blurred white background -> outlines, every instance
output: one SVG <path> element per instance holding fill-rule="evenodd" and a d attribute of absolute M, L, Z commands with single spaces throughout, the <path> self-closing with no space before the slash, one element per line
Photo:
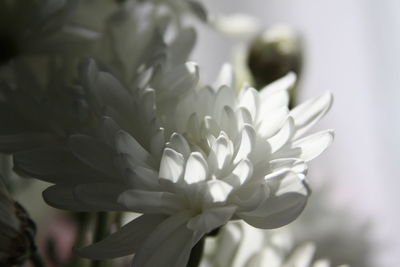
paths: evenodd
<path fill-rule="evenodd" d="M 326 118 L 317 127 L 321 129 L 332 128 L 336 130 L 336 139 L 332 147 L 323 155 L 312 163 L 311 174 L 312 183 L 319 183 L 329 179 L 333 200 L 339 205 L 345 205 L 351 209 L 361 218 L 371 220 L 373 224 L 373 237 L 376 241 L 376 266 L 387 267 L 396 267 L 400 266 L 400 175 L 400 157 L 397 152 L 400 148 L 400 112 L 398 108 L 400 101 L 400 0 L 340 0 L 330 1 L 308 0 L 250 0 L 246 1 L 232 0 L 207 0 L 207 6 L 211 12 L 236 13 L 241 12 L 254 15 L 266 26 L 281 23 L 290 25 L 302 33 L 305 41 L 306 56 L 301 86 L 300 100 L 304 100 L 328 90 L 334 92 L 335 102 L 333 108 Z M 204 27 L 200 33 L 198 45 L 193 58 L 199 62 L 204 80 L 212 80 L 217 75 L 219 66 L 231 58 L 231 49 L 235 42 L 219 35 Z"/>

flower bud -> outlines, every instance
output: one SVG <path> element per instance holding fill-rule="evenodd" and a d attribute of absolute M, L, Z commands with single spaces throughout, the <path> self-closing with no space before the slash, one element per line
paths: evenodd
<path fill-rule="evenodd" d="M 250 45 L 248 53 L 247 63 L 255 82 L 255 87 L 259 89 L 285 75 L 289 72 L 294 72 L 298 77 L 301 71 L 303 54 L 302 43 L 299 34 L 289 27 L 284 25 L 275 25 L 263 31 L 254 39 Z"/>

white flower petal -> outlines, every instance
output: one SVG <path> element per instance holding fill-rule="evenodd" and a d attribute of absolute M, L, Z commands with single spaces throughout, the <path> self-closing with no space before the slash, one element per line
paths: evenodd
<path fill-rule="evenodd" d="M 117 201 L 119 194 L 125 190 L 125 186 L 120 184 L 106 183 L 92 183 L 88 184 L 83 184 L 77 185 L 74 189 L 74 197 L 78 200 L 84 205 L 92 207 L 97 207 L 97 211 L 116 211 L 121 210 L 126 211 L 127 209 L 122 205 L 120 205 Z"/>
<path fill-rule="evenodd" d="M 169 59 L 171 60 L 170 64 L 172 65 L 176 65 L 180 64 L 185 63 L 196 42 L 196 33 L 194 29 L 192 28 L 187 28 L 185 29 L 181 29 L 178 33 L 178 35 L 169 46 Z"/>
<path fill-rule="evenodd" d="M 181 255 L 181 253 L 189 254 L 193 244 L 192 243 L 193 232 L 186 227 L 186 224 L 189 218 L 187 214 L 177 214 L 177 215 L 169 217 L 159 224 L 147 238 L 136 253 L 131 266 L 138 267 L 169 266 L 174 267 L 185 267 L 183 266 L 177 266 L 176 263 L 180 261 L 179 257 L 186 257 Z"/>
<path fill-rule="evenodd" d="M 280 227 L 289 223 L 298 217 L 299 214 L 301 213 L 305 206 L 307 201 L 307 196 L 298 193 L 292 192 L 294 193 L 287 193 L 279 196 L 267 198 L 262 205 L 255 210 L 251 212 L 238 213 L 238 216 L 244 220 L 249 224 L 255 227 L 265 229 L 271 229 Z"/>
<path fill-rule="evenodd" d="M 208 167 L 206 162 L 204 158 L 201 153 L 197 152 L 192 152 L 187 160 L 184 175 L 184 180 L 187 184 L 191 184 L 198 183 L 207 179 L 208 173 Z"/>
<path fill-rule="evenodd" d="M 262 203 L 270 196 L 270 189 L 265 184 L 261 184 L 259 185 L 253 185 L 249 188 L 245 188 L 248 190 L 242 190 L 245 192 L 239 192 L 242 194 L 238 195 L 233 195 L 232 198 L 232 202 L 238 206 L 238 212 L 250 211 L 255 209 Z"/>
<path fill-rule="evenodd" d="M 202 203 L 204 208 L 208 208 L 212 206 L 216 203 L 222 203 L 226 201 L 233 189 L 233 187 L 227 183 L 221 180 L 209 180 L 211 181 L 207 181 L 201 189 L 204 193 L 202 194 L 204 198 Z"/>
<path fill-rule="evenodd" d="M 118 203 L 126 207 L 131 211 L 148 214 L 150 213 L 159 214 L 174 214 L 178 212 L 183 209 L 182 203 L 174 194 L 166 192 L 156 192 L 140 190 L 130 189 L 132 190 L 127 190 L 121 193 L 118 198 Z"/>
<path fill-rule="evenodd" d="M 182 64 L 175 67 L 163 76 L 164 79 L 154 86 L 157 91 L 157 98 L 161 99 L 179 96 L 189 89 L 194 87 L 197 83 L 199 78 L 199 72 L 197 64 L 193 62 L 187 62 L 189 63 Z"/>
<path fill-rule="evenodd" d="M 100 260 L 125 256 L 133 253 L 139 249 L 146 239 L 157 226 L 168 217 L 164 215 L 142 215 L 131 222 L 125 225 L 116 232 L 110 235 L 101 241 L 86 247 L 76 249 L 76 251 L 80 256 L 92 259 Z"/>
<path fill-rule="evenodd" d="M 138 190 L 158 191 L 160 187 L 158 177 L 158 172 L 153 169 L 141 166 L 133 166 L 133 170 L 130 168 L 126 168 L 125 171 L 126 184 L 131 188 L 140 189 Z"/>
<path fill-rule="evenodd" d="M 183 156 L 179 153 L 169 148 L 165 148 L 164 151 L 163 155 L 161 160 L 159 173 L 160 177 L 160 179 L 165 179 L 170 181 L 174 183 L 176 183 L 179 181 L 184 169 L 184 160 Z"/>
<path fill-rule="evenodd" d="M 238 129 L 238 125 L 237 120 L 235 116 L 235 113 L 231 107 L 227 106 L 225 106 L 222 111 L 221 113 L 220 124 L 221 129 L 227 133 L 227 135 L 233 138 L 236 134 Z"/>
<path fill-rule="evenodd" d="M 134 138 L 129 134 L 124 131 L 120 130 L 115 137 L 116 147 L 119 153 L 124 153 L 130 155 L 134 160 L 137 164 L 146 164 L 144 165 L 150 164 L 151 166 L 155 163 L 152 163 L 151 156 L 148 151 L 143 148 L 135 138 Z"/>
<path fill-rule="evenodd" d="M 103 143 L 89 136 L 83 135 L 74 135 L 69 138 L 68 143 L 74 155 L 78 157 L 82 161 L 86 163 L 92 167 L 112 177 L 118 176 L 114 164 L 115 152 L 111 148 L 107 146 Z M 95 157 L 92 155 L 96 155 Z"/>
<path fill-rule="evenodd" d="M 322 259 L 315 261 L 313 265 L 311 266 L 314 267 L 330 267 L 331 265 L 329 261 L 330 260 L 325 259 Z M 340 267 L 350 267 L 346 265 L 340 265 L 342 266 L 337 266 Z"/>
<path fill-rule="evenodd" d="M 268 138 L 272 136 L 278 132 L 286 121 L 288 117 L 288 111 L 287 107 L 283 106 L 273 110 L 271 110 L 265 114 L 259 114 L 260 118 L 261 118 L 257 125 L 256 130 L 259 135 L 264 138 Z"/>
<path fill-rule="evenodd" d="M 226 135 L 222 133 L 215 141 L 212 145 L 211 148 L 208 159 L 208 163 L 210 166 L 214 166 L 216 161 L 216 166 L 218 170 L 222 170 L 227 164 L 229 164 L 232 158 L 233 154 L 233 145 L 232 143 Z"/>
<path fill-rule="evenodd" d="M 224 207 L 219 207 L 205 210 L 205 211 L 190 220 L 187 225 L 188 228 L 194 231 L 208 233 L 226 223 L 232 216 L 236 209 L 235 207 L 231 206 L 222 206 Z"/>
<path fill-rule="evenodd" d="M 252 118 L 250 112 L 245 108 L 241 107 L 239 108 L 238 108 L 236 112 L 237 112 L 237 118 L 239 127 L 240 126 L 242 126 L 246 124 L 253 124 Z"/>
<path fill-rule="evenodd" d="M 259 105 L 264 106 L 273 107 L 269 105 L 270 97 L 274 98 L 275 94 L 279 94 L 279 98 L 283 96 L 280 93 L 284 92 L 284 95 L 288 96 L 287 91 L 293 87 L 296 81 L 296 77 L 295 73 L 291 72 L 289 73 L 283 77 L 269 84 L 259 91 L 261 101 Z M 274 105 L 279 104 L 280 107 L 282 105 L 287 106 L 287 100 L 283 102 L 279 101 L 275 101 L 277 100 L 275 99 L 270 103 Z"/>
<path fill-rule="evenodd" d="M 248 88 L 243 89 L 239 98 L 240 101 L 239 106 L 245 108 L 250 112 L 252 119 L 252 121 L 255 121 L 257 117 L 257 111 L 259 107 L 259 96 L 257 91 L 253 88 L 250 87 Z"/>
<path fill-rule="evenodd" d="M 285 123 L 279 131 L 274 135 L 267 140 L 269 144 L 271 149 L 271 153 L 274 153 L 283 147 L 293 136 L 295 132 L 294 129 L 294 122 L 293 120 L 290 116 Z"/>
<path fill-rule="evenodd" d="M 177 133 L 173 133 L 171 136 L 169 143 L 167 143 L 167 147 L 168 147 L 182 154 L 184 158 L 187 158 L 189 156 L 190 152 L 190 148 L 188 143 L 184 137 L 181 134 Z"/>
<path fill-rule="evenodd" d="M 256 254 L 248 261 L 247 266 L 258 266 L 262 267 L 264 266 L 273 267 L 277 267 L 286 266 L 281 264 L 283 264 L 282 257 L 278 252 L 276 249 L 270 247 L 266 247 L 257 253 L 253 253 Z M 297 266 L 290 266 L 293 267 L 299 267 Z"/>
<path fill-rule="evenodd" d="M 302 159 L 294 158 L 280 158 L 282 159 L 277 159 L 270 161 L 270 167 L 273 172 L 283 168 L 285 169 L 290 168 L 291 171 L 297 173 L 306 175 L 308 168 L 304 161 Z"/>
<path fill-rule="evenodd" d="M 296 132 L 294 138 L 297 138 L 301 136 L 307 131 L 325 115 L 329 110 L 333 102 L 333 95 L 329 92 L 327 92 L 322 95 L 318 97 L 309 100 L 296 107 L 290 111 L 290 115 L 294 120 L 296 128 Z"/>
<path fill-rule="evenodd" d="M 315 250 L 316 249 L 314 244 L 310 243 L 306 243 L 296 249 L 291 256 L 287 261 L 288 266 L 301 267 L 308 267 L 311 265 L 313 258 Z"/>
<path fill-rule="evenodd" d="M 236 189 L 237 189 L 244 184 L 251 178 L 253 171 L 253 166 L 249 160 L 245 159 L 239 162 L 235 167 L 230 175 L 229 175 L 225 178 L 223 180 L 231 185 Z"/>
<path fill-rule="evenodd" d="M 235 150 L 237 151 L 235 158 L 233 162 L 235 164 L 239 162 L 244 159 L 248 158 L 250 154 L 254 148 L 256 136 L 256 133 L 252 126 L 248 125 L 245 125 L 242 130 L 240 136 L 240 141 L 235 143 L 239 145 L 238 146 Z"/>
<path fill-rule="evenodd" d="M 331 130 L 325 130 L 327 131 L 322 131 L 295 141 L 293 142 L 292 147 L 301 149 L 301 154 L 298 156 L 305 161 L 309 161 L 313 159 L 319 155 L 332 143 L 334 136 L 334 132 Z"/>
<path fill-rule="evenodd" d="M 291 172 L 285 173 L 287 175 L 279 175 L 282 172 L 277 172 L 278 176 L 272 179 L 267 179 L 266 183 L 272 191 L 270 197 L 266 198 L 257 208 L 251 211 L 239 213 L 238 216 L 246 221 L 246 222 L 255 227 L 267 229 L 280 227 L 294 220 L 302 211 L 306 205 L 309 193 L 308 185 L 304 182 L 304 177 Z M 281 183 L 277 186 L 276 182 Z M 269 185 L 272 181 L 274 184 Z"/>
<path fill-rule="evenodd" d="M 218 76 L 212 87 L 217 89 L 217 90 L 223 86 L 226 86 L 230 88 L 234 88 L 234 76 L 231 64 L 225 63 L 222 67 Z"/>
<path fill-rule="evenodd" d="M 222 267 L 232 267 L 232 263 L 233 259 L 236 259 L 237 247 L 242 242 L 241 237 L 242 239 L 242 230 L 239 224 L 233 222 L 228 224 L 228 226 L 221 228 L 217 238 L 217 245 L 218 251 L 213 259 L 217 266 Z"/>
<path fill-rule="evenodd" d="M 105 190 L 99 193 L 100 196 L 94 196 L 91 194 L 85 197 L 84 201 L 76 195 L 76 186 L 54 185 L 47 188 L 42 194 L 44 199 L 46 203 L 53 207 L 60 209 L 77 211 L 82 212 L 95 212 L 104 211 L 123 210 L 127 210 L 122 206 L 115 202 L 117 196 L 121 189 L 120 187 L 116 187 L 112 184 L 108 184 L 109 186 L 102 187 Z M 94 198 L 94 202 L 89 200 Z M 105 195 L 109 198 L 104 199 Z M 98 190 L 98 187 L 95 189 Z"/>

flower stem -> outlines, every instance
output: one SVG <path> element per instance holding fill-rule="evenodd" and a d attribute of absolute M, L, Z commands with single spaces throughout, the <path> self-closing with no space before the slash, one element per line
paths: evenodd
<path fill-rule="evenodd" d="M 204 249 L 205 237 L 202 237 L 199 242 L 192 248 L 189 260 L 187 267 L 198 267 L 201 261 Z"/>
<path fill-rule="evenodd" d="M 110 222 L 110 218 L 111 214 L 106 212 L 99 212 L 97 215 L 96 228 L 93 240 L 94 242 L 98 242 L 103 239 L 109 234 Z M 105 260 L 101 260 L 103 261 L 95 260 L 97 261 L 92 261 L 91 267 L 106 267 L 110 266 L 111 261 Z"/>
<path fill-rule="evenodd" d="M 96 227 L 96 228 L 94 236 L 94 242 L 97 242 L 103 239 L 107 236 L 109 230 L 108 228 L 109 224 L 108 219 L 109 221 L 109 217 L 107 212 L 100 212 L 97 214 Z"/>
<path fill-rule="evenodd" d="M 85 212 L 80 212 L 82 213 L 76 213 L 72 214 L 74 215 L 76 219 L 78 224 L 78 228 L 77 239 L 75 243 L 75 247 L 79 248 L 84 246 L 88 244 L 89 240 L 89 238 L 88 234 L 90 230 L 91 226 L 93 222 L 93 218 L 94 214 Z M 67 267 L 88 267 L 90 264 L 90 260 L 83 258 L 80 257 L 75 255 L 70 260 L 68 264 L 67 263 Z"/>

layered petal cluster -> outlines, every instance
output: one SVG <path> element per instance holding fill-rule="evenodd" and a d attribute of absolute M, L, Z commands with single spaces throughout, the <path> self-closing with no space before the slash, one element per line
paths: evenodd
<path fill-rule="evenodd" d="M 139 138 L 122 129 L 112 131 L 114 135 L 117 167 L 121 175 L 118 184 L 111 182 L 72 186 L 67 193 L 72 209 L 87 207 L 96 210 L 113 209 L 137 212 L 144 214 L 101 242 L 80 250 L 81 255 L 97 259 L 120 256 L 135 253 L 133 266 L 185 266 L 192 248 L 203 236 L 233 219 L 241 219 L 254 226 L 261 228 L 275 228 L 287 224 L 296 218 L 304 208 L 309 194 L 309 189 L 305 179 L 307 168 L 306 163 L 324 150 L 332 140 L 332 131 L 325 131 L 303 138 L 303 133 L 325 114 L 330 107 L 332 98 L 329 94 L 311 100 L 291 111 L 286 110 L 287 90 L 294 81 L 294 77 L 289 75 L 276 83 L 266 88 L 260 94 L 252 88 L 244 88 L 237 98 L 234 90 L 222 85 L 216 92 L 206 88 L 194 92 L 196 101 L 190 102 L 191 96 L 176 104 L 175 125 L 167 125 L 172 118 L 159 116 L 162 125 L 169 126 L 165 136 L 171 135 L 160 158 L 150 149 L 142 144 Z M 95 162 L 87 155 L 75 151 L 86 151 L 83 140 L 73 150 L 79 158 L 89 161 L 98 170 L 104 169 L 104 162 Z M 60 206 L 65 202 L 60 201 L 52 202 L 66 188 L 62 186 L 52 193 L 49 189 L 44 197 L 53 205 Z M 128 232 L 133 238 L 126 238 Z"/>
<path fill-rule="evenodd" d="M 224 267 L 289 267 L 293 266 L 314 267 L 328 267 L 333 266 L 328 259 L 314 259 L 314 255 L 316 248 L 315 244 L 308 242 L 297 244 L 293 242 L 293 238 L 289 230 L 265 231 L 249 226 L 242 222 L 234 222 L 226 225 L 221 231 L 218 237 L 214 239 L 208 239 L 206 243 L 206 256 L 202 263 L 202 266 L 213 267 L 213 266 Z M 337 267 L 345 267 L 349 265 L 341 265 Z"/>
<path fill-rule="evenodd" d="M 376 250 L 371 233 L 372 227 L 369 220 L 361 219 L 349 210 L 347 206 L 338 206 L 331 204 L 327 197 L 329 188 L 327 184 L 323 187 L 313 189 L 313 201 L 309 202 L 306 209 L 298 220 L 288 226 L 296 243 L 302 243 L 306 241 L 312 241 L 316 246 L 315 256 L 319 258 L 328 256 L 332 264 L 336 264 L 346 263 L 351 266 L 374 267 L 373 251 Z M 347 227 L 342 227 L 343 223 Z"/>
<path fill-rule="evenodd" d="M 174 131 L 167 125 L 171 125 L 192 143 L 192 149 L 204 155 L 207 160 L 207 169 L 211 174 L 212 180 L 222 180 L 234 188 L 229 198 L 229 202 L 239 206 L 234 216 L 240 218 L 254 226 L 264 228 L 273 228 L 281 226 L 296 218 L 305 205 L 309 191 L 305 178 L 307 170 L 307 162 L 320 154 L 331 142 L 333 138 L 333 132 L 329 130 L 316 133 L 308 136 L 303 136 L 305 132 L 317 122 L 330 108 L 332 101 L 332 95 L 328 93 L 306 102 L 290 111 L 287 107 L 288 95 L 287 91 L 294 82 L 295 78 L 293 73 L 268 86 L 259 92 L 250 87 L 242 88 L 238 95 L 232 88 L 225 85 L 219 86 L 215 89 L 206 86 L 194 92 L 178 105 L 173 118 L 164 120 L 166 131 Z M 232 76 L 227 67 L 221 74 L 220 81 L 228 81 Z"/>

